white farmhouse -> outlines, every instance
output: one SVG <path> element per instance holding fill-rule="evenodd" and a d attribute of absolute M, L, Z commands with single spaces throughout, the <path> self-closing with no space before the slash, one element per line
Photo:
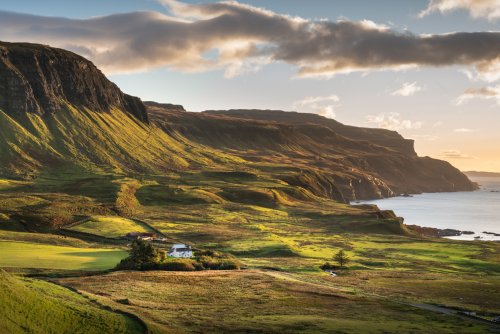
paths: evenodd
<path fill-rule="evenodd" d="M 176 258 L 190 258 L 194 255 L 192 251 L 191 246 L 190 246 L 183 244 L 174 244 L 168 253 L 168 256 Z"/>

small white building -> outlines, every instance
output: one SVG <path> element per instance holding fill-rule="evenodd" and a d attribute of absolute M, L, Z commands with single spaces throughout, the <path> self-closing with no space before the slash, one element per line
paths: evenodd
<path fill-rule="evenodd" d="M 170 257 L 179 258 L 189 258 L 193 257 L 193 253 L 191 248 L 192 247 L 184 244 L 174 244 L 168 253 L 169 258 Z"/>

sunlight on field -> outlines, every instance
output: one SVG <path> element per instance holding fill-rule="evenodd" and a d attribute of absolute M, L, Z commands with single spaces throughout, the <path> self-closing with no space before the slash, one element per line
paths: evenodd
<path fill-rule="evenodd" d="M 58 246 L 53 246 L 33 243 L 0 241 L 0 267 L 31 268 L 57 269 L 76 270 L 103 270 L 112 268 L 123 258 L 127 256 L 127 252 L 116 249 L 81 248 Z"/>
<path fill-rule="evenodd" d="M 122 237 L 131 232 L 153 232 L 153 230 L 146 225 L 134 220 L 118 217 L 113 217 L 97 216 L 81 223 L 70 228 L 71 230 L 75 231 L 88 233 L 105 237 L 112 238 Z"/>

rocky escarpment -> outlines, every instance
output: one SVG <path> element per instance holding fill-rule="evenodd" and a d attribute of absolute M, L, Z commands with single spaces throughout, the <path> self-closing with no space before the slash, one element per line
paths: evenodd
<path fill-rule="evenodd" d="M 107 79 L 90 61 L 69 51 L 36 44 L 22 43 L 8 43 L 0 42 L 0 109 L 9 114 L 13 115 L 23 113 L 35 113 L 40 115 L 58 113 L 67 103 L 79 107 L 84 107 L 96 112 L 106 112 L 115 107 L 132 115 L 138 119 L 147 122 L 147 114 L 144 106 L 140 99 L 122 93 L 118 87 Z"/>
<path fill-rule="evenodd" d="M 356 127 L 343 124 L 333 119 L 326 118 L 317 114 L 278 110 L 240 109 L 234 109 L 230 110 L 210 110 L 204 111 L 205 114 L 216 115 L 222 115 L 233 118 L 255 120 L 270 122 L 276 122 L 284 124 L 299 125 L 310 124 L 325 127 L 344 137 L 355 139 L 357 141 L 364 141 L 386 147 L 399 152 L 412 156 L 416 156 L 414 149 L 414 141 L 403 137 L 395 131 L 385 129 Z"/>
<path fill-rule="evenodd" d="M 210 111 L 202 113 L 173 112 L 158 105 L 148 105 L 152 122 L 160 126 L 168 132 L 181 134 L 192 141 L 234 154 L 257 164 L 258 168 L 291 185 L 304 188 L 318 196 L 327 197 L 344 202 L 364 199 L 383 198 L 405 193 L 437 192 L 446 191 L 473 191 L 477 186 L 462 173 L 447 162 L 425 157 L 418 157 L 413 147 L 413 141 L 403 138 L 398 132 L 381 129 L 359 128 L 345 125 L 334 120 L 311 114 L 270 110 L 244 110 Z"/>
<path fill-rule="evenodd" d="M 393 131 L 352 127 L 317 115 L 269 110 L 237 110 L 196 113 L 188 112 L 180 105 L 150 102 L 144 103 L 139 99 L 124 94 L 90 62 L 74 53 L 41 45 L 0 43 L 0 174 L 34 175 L 43 168 L 50 168 L 70 162 L 80 168 L 103 168 L 128 173 L 205 168 L 216 168 L 230 170 L 245 168 L 283 184 L 308 190 L 313 195 L 332 198 L 344 202 L 361 199 L 380 198 L 405 193 L 472 190 L 476 187 L 466 176 L 446 162 L 416 156 L 412 142 Z"/>

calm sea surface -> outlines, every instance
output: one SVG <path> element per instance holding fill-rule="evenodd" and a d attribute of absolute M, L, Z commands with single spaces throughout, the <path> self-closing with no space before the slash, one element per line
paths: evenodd
<path fill-rule="evenodd" d="M 377 204 L 381 209 L 392 210 L 399 216 L 404 217 L 406 224 L 413 224 L 428 227 L 457 229 L 463 231 L 474 231 L 475 235 L 463 235 L 452 239 L 473 240 L 475 236 L 481 236 L 482 240 L 500 240 L 500 238 L 482 232 L 492 232 L 500 234 L 500 177 L 476 177 L 471 179 L 480 184 L 481 189 L 473 192 L 438 193 L 427 193 L 410 197 L 398 197 L 380 200 L 364 201 L 363 203 Z"/>

